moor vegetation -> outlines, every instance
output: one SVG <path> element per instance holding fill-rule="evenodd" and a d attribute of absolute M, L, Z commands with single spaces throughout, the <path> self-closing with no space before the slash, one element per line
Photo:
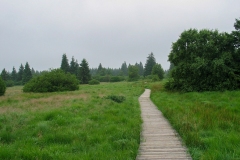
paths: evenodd
<path fill-rule="evenodd" d="M 141 119 L 138 98 L 143 91 L 142 87 L 136 83 L 124 82 L 119 83 L 107 83 L 99 85 L 81 85 L 80 89 L 76 91 L 43 93 L 26 93 L 21 91 L 22 87 L 19 86 L 8 88 L 5 95 L 0 97 L 0 159 L 8 160 L 27 159 L 42 159 L 46 160 L 55 159 L 100 159 L 104 160 L 109 159 L 135 159 L 140 141 Z"/>
<path fill-rule="evenodd" d="M 222 92 L 218 91 L 206 92 L 194 92 L 182 93 L 165 91 L 163 83 L 157 82 L 150 88 L 152 89 L 151 98 L 155 103 L 179 134 L 186 145 L 193 159 L 194 160 L 206 160 L 210 159 L 215 160 L 229 160 L 238 159 L 240 156 L 240 122 L 240 91 L 226 91 Z"/>

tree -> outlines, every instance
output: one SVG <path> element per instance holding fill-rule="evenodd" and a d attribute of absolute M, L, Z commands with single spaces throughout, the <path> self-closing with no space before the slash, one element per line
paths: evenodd
<path fill-rule="evenodd" d="M 72 75 L 73 74 L 77 76 L 77 73 L 79 65 L 77 61 L 78 60 L 73 59 L 75 58 L 73 56 L 72 59 L 70 63 L 69 71 Z"/>
<path fill-rule="evenodd" d="M 139 79 L 138 68 L 138 67 L 134 65 L 130 65 L 128 68 L 128 71 L 129 75 L 128 75 L 129 77 L 129 81 L 135 81 Z"/>
<path fill-rule="evenodd" d="M 156 64 L 156 61 L 153 53 L 151 52 L 147 58 L 145 65 L 144 72 L 144 77 L 149 76 L 147 75 L 151 75 L 152 70 L 153 66 Z"/>
<path fill-rule="evenodd" d="M 155 64 L 153 68 L 151 73 L 153 74 L 151 75 L 157 75 L 160 80 L 162 80 L 164 76 L 164 71 L 162 67 L 161 68 L 161 64 Z"/>
<path fill-rule="evenodd" d="M 16 84 L 17 80 L 17 75 L 18 77 L 17 72 L 14 66 L 11 73 L 11 78 L 14 83 Z"/>
<path fill-rule="evenodd" d="M 6 81 L 11 80 L 10 74 L 4 69 L 6 68 L 4 68 L 1 73 L 1 76 L 2 80 L 6 82 Z"/>
<path fill-rule="evenodd" d="M 140 62 L 139 65 L 139 75 L 142 76 L 144 75 L 144 70 L 142 62 Z"/>
<path fill-rule="evenodd" d="M 90 79 L 91 79 L 90 70 L 88 65 L 88 61 L 87 63 L 86 59 L 83 59 L 80 65 L 79 72 L 79 79 L 82 84 L 88 84 Z"/>
<path fill-rule="evenodd" d="M 23 81 L 23 84 L 26 84 L 32 77 L 32 73 L 29 65 L 27 61 L 24 68 L 22 83 Z"/>
<path fill-rule="evenodd" d="M 0 96 L 4 95 L 6 90 L 6 86 L 5 83 L 1 77 L 0 75 Z"/>
<path fill-rule="evenodd" d="M 195 29 L 190 29 L 182 33 L 177 41 L 172 44 L 172 48 L 169 57 L 169 61 L 174 64 L 174 68 L 171 71 L 171 77 L 170 81 L 166 84 L 166 88 L 171 90 L 190 91 L 203 91 L 224 90 L 228 89 L 229 90 L 236 89 L 239 80 L 238 76 L 234 73 L 233 58 L 234 46 L 232 42 L 232 36 L 227 33 L 220 33 L 216 30 L 208 30 L 204 29 L 199 31 Z"/>
<path fill-rule="evenodd" d="M 17 77 L 17 84 L 20 85 L 22 84 L 22 81 L 24 72 L 24 68 L 22 64 L 21 64 L 19 68 L 18 74 Z"/>
<path fill-rule="evenodd" d="M 68 60 L 66 54 L 63 54 L 62 56 L 62 60 L 60 69 L 62 69 L 65 73 L 69 72 L 69 65 Z"/>
<path fill-rule="evenodd" d="M 127 76 L 128 74 L 128 68 L 126 63 L 125 60 L 121 67 L 121 71 L 122 71 L 124 76 Z"/>

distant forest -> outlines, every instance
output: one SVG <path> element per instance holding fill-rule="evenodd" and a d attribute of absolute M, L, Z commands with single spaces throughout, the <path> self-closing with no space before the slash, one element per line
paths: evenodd
<path fill-rule="evenodd" d="M 61 64 L 59 68 L 63 70 L 64 72 L 68 72 L 74 75 L 83 83 L 88 83 L 88 80 L 95 79 L 101 82 L 115 82 L 119 81 L 126 80 L 128 76 L 132 76 L 132 80 L 136 80 L 142 77 L 151 76 L 152 74 L 153 67 L 156 65 L 154 74 L 159 75 L 158 79 L 162 79 L 164 72 L 160 64 L 157 64 L 153 53 L 150 53 L 147 58 L 145 66 L 144 67 L 142 62 L 132 64 L 128 64 L 124 61 L 119 68 L 105 68 L 100 62 L 98 68 L 90 68 L 86 59 L 83 59 L 80 64 L 73 56 L 69 62 L 67 55 L 63 53 Z M 15 85 L 23 85 L 27 83 L 31 79 L 36 76 L 39 76 L 44 73 L 50 71 L 39 71 L 34 69 L 32 66 L 32 69 L 27 61 L 25 65 L 21 64 L 18 70 L 14 67 L 13 67 L 12 71 L 8 71 L 4 68 L 1 73 L 1 78 L 5 81 L 7 88 Z M 88 77 L 86 80 L 84 80 L 84 77 Z"/>

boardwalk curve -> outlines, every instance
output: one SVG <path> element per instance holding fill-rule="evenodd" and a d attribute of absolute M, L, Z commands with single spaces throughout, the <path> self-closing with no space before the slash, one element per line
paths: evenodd
<path fill-rule="evenodd" d="M 141 108 L 141 115 L 143 122 L 142 126 L 141 139 L 138 156 L 137 155 L 136 160 L 153 160 L 157 159 L 159 160 L 164 159 L 168 160 L 172 159 L 177 160 L 175 159 L 184 160 L 191 160 L 191 158 L 186 149 L 182 144 L 177 134 L 172 128 L 168 121 L 166 120 L 162 114 L 152 102 L 150 99 L 150 90 L 146 89 L 144 93 L 139 97 L 139 100 Z"/>

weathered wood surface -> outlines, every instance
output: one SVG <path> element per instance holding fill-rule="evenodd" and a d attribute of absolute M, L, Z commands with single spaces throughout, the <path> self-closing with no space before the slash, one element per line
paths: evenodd
<path fill-rule="evenodd" d="M 136 160 L 152 160 L 157 159 L 159 160 L 164 159 L 168 160 L 172 159 L 177 160 L 175 159 L 184 160 L 191 160 L 191 158 L 186 149 L 182 144 L 180 139 L 177 134 L 172 128 L 171 126 L 162 114 L 152 102 L 150 99 L 150 90 L 146 89 L 144 93 L 139 97 L 139 100 L 141 108 L 141 114 L 143 122 L 142 126 L 141 139 L 141 144 L 140 144 L 138 156 L 137 155 Z"/>

